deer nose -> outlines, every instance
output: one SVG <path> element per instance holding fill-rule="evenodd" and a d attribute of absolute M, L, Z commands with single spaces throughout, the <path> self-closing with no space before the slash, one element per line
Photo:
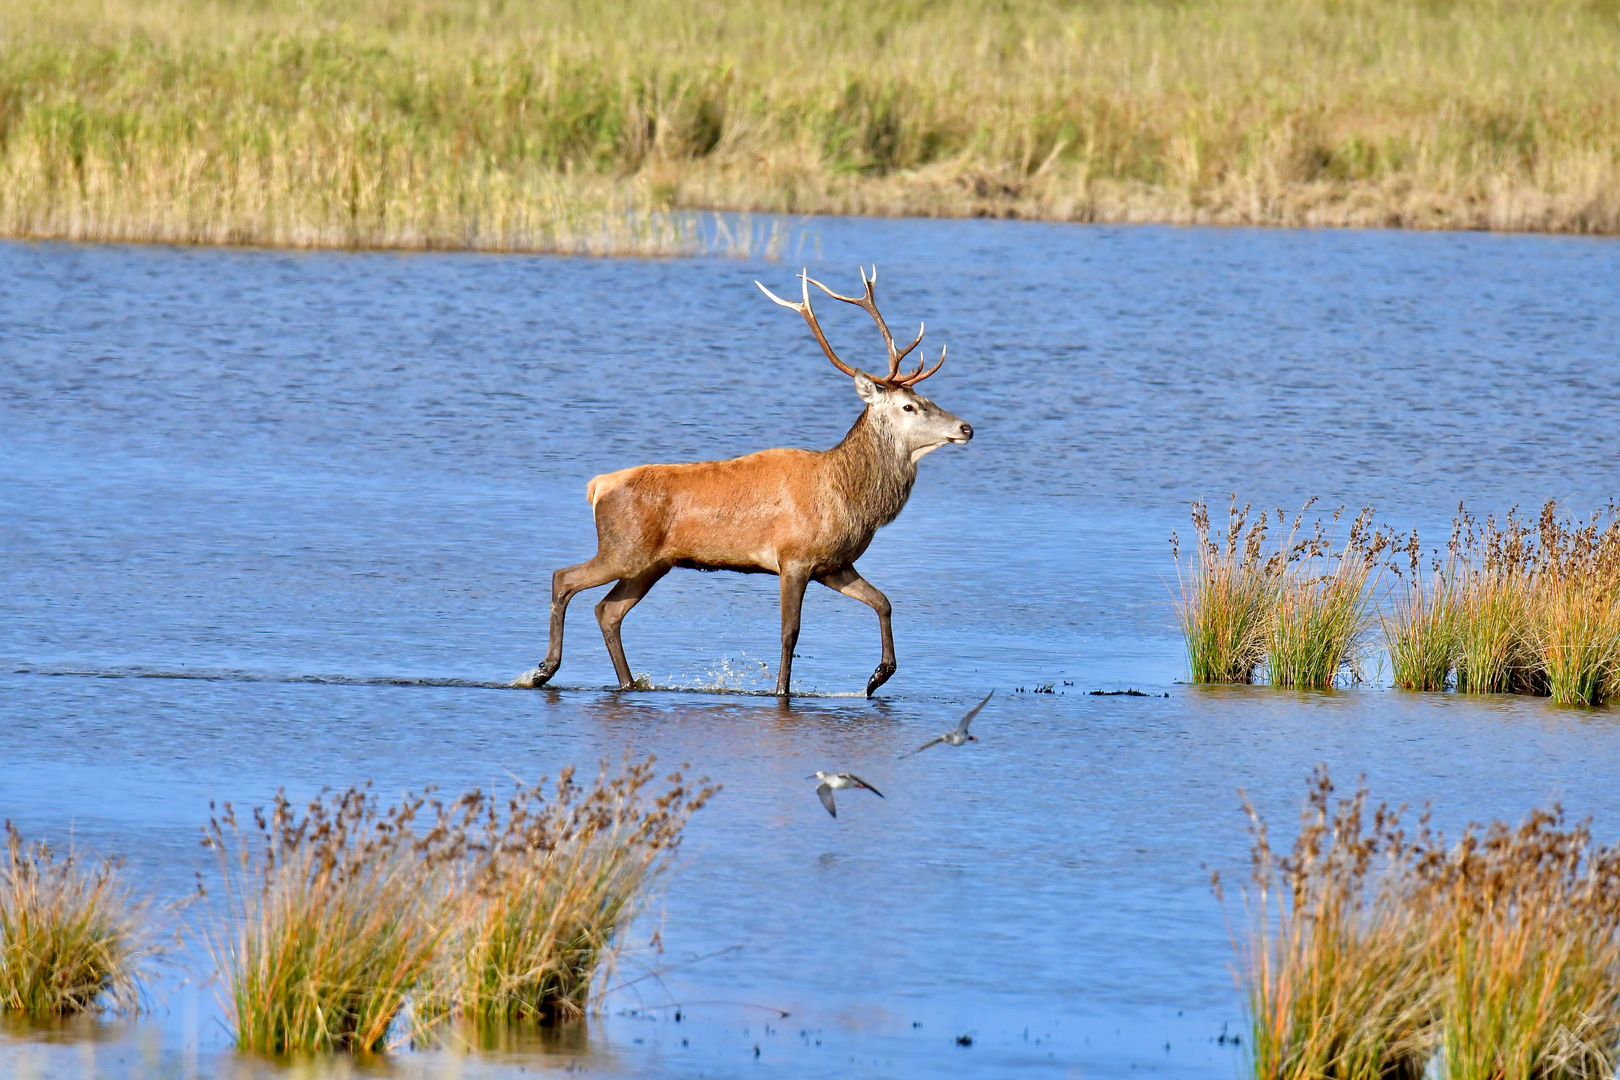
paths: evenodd
<path fill-rule="evenodd" d="M 969 424 L 965 422 L 960 424 L 960 431 L 963 437 L 968 440 L 972 440 L 974 432 L 973 427 Z"/>

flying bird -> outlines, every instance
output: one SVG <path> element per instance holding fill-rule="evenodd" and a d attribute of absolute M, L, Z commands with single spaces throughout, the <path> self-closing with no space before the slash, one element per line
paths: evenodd
<path fill-rule="evenodd" d="M 931 740 L 906 756 L 911 756 L 940 743 L 944 743 L 953 747 L 961 746 L 965 741 L 978 741 L 976 737 L 968 733 L 969 726 L 973 720 L 993 696 L 994 689 L 986 697 L 963 716 L 954 730 L 945 733 Z"/>
<path fill-rule="evenodd" d="M 853 774 L 845 772 L 833 773 L 818 771 L 809 777 L 820 781 L 815 791 L 830 815 L 837 816 L 833 793 L 834 789 L 843 789 L 856 788 L 870 790 L 880 798 L 884 797 L 880 791 Z"/>

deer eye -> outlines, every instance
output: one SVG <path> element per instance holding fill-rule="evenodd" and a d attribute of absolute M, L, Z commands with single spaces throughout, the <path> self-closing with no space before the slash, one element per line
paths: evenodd
<path fill-rule="evenodd" d="M 903 405 L 903 411 L 910 412 L 915 412 L 915 408 L 909 404 Z"/>

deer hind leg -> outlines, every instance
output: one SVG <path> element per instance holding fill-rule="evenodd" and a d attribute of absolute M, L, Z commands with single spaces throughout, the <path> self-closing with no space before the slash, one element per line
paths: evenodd
<path fill-rule="evenodd" d="M 561 569 L 554 573 L 550 617 L 550 634 L 547 654 L 537 668 L 518 679 L 517 685 L 537 688 L 544 685 L 556 672 L 561 665 L 564 624 L 567 606 L 574 595 L 583 590 L 599 586 L 622 576 L 621 572 L 610 569 L 600 555 L 590 561 Z"/>
<path fill-rule="evenodd" d="M 886 596 L 861 576 L 852 566 L 819 578 L 821 583 L 845 595 L 867 604 L 875 610 L 879 618 L 882 652 L 880 663 L 869 680 L 866 689 L 866 696 L 870 698 L 897 670 L 891 623 L 892 607 Z"/>
<path fill-rule="evenodd" d="M 596 606 L 595 612 L 619 681 L 619 690 L 626 691 L 634 689 L 634 679 L 623 650 L 620 632 L 621 623 L 627 614 L 670 569 L 662 566 L 635 577 L 621 579 Z"/>
<path fill-rule="evenodd" d="M 789 695 L 793 654 L 799 636 L 803 596 L 809 581 L 809 575 L 801 571 L 783 568 L 780 577 L 782 630 L 781 634 L 782 654 L 776 690 L 776 695 L 784 697 Z"/>

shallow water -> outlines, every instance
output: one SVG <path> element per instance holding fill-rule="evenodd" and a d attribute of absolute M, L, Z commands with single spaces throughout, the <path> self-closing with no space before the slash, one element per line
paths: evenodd
<path fill-rule="evenodd" d="M 1286 833 L 1317 761 L 1394 801 L 1433 802 L 1442 825 L 1520 814 L 1553 797 L 1612 837 L 1620 828 L 1618 715 L 1524 700 L 1400 694 L 1374 687 L 1320 695 L 1188 688 L 1168 600 L 1169 538 L 1193 498 L 1366 504 L 1438 541 L 1457 501 L 1498 512 L 1553 496 L 1584 512 L 1613 495 L 1620 429 L 1615 367 L 1620 246 L 1611 241 L 1487 235 L 1082 228 L 1004 222 L 806 222 L 811 271 L 838 287 L 875 256 L 891 323 L 925 318 L 950 357 L 927 390 L 979 433 L 926 459 L 912 503 L 860 563 L 893 601 L 901 671 L 871 703 L 858 696 L 877 657 L 876 623 L 866 608 L 821 588 L 808 595 L 792 705 L 742 693 L 603 693 L 613 674 L 589 614 L 596 592 L 576 598 L 558 689 L 502 689 L 541 654 L 549 573 L 592 552 L 585 480 L 639 461 L 724 457 L 771 445 L 831 446 L 860 409 L 796 318 L 759 297 L 753 278 L 785 291 L 797 265 L 0 245 L 0 811 L 27 831 L 126 856 L 135 882 L 169 900 L 191 891 L 210 799 L 246 804 L 374 779 L 380 789 L 498 787 L 626 751 L 687 763 L 726 788 L 696 819 L 654 921 L 638 926 L 602 1014 L 584 1031 L 466 1058 L 404 1052 L 383 1068 L 408 1076 L 585 1067 L 606 1075 L 974 1074 L 1233 1076 L 1244 1050 L 1217 1038 L 1242 1027 L 1226 922 L 1208 873 L 1240 881 L 1247 861 L 1240 788 Z M 282 1067 L 229 1055 L 204 965 L 183 953 L 164 974 L 150 1019 L 61 1032 L 0 1028 L 0 1075 L 277 1075 Z M 675 572 L 625 622 L 630 663 L 662 687 L 767 689 L 777 630 L 775 579 Z M 897 760 L 993 686 L 976 745 Z M 822 767 L 860 772 L 888 797 L 846 791 L 832 820 L 802 777 Z M 826 311 L 824 321 L 847 357 L 871 363 L 876 336 L 857 311 Z M 1131 685 L 1169 698 L 1090 696 Z"/>

